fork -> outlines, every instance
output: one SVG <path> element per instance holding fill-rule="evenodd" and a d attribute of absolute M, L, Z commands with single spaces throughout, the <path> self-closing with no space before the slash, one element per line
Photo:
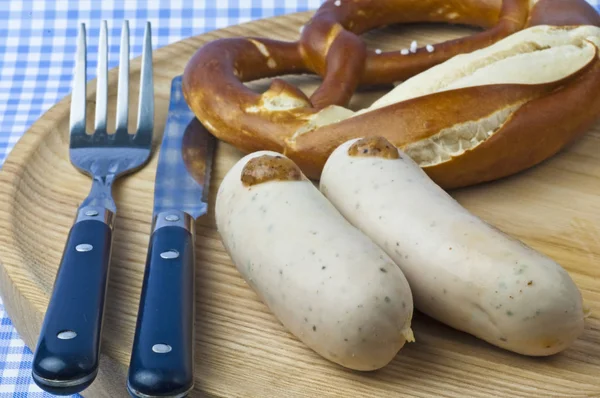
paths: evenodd
<path fill-rule="evenodd" d="M 95 122 L 93 135 L 86 133 L 86 73 L 87 59 L 85 23 L 80 25 L 70 110 L 70 160 L 74 167 L 92 178 L 91 192 L 79 207 L 73 224 L 68 235 L 41 330 L 34 356 L 32 374 L 35 383 L 45 391 L 55 394 L 75 394 L 87 388 L 95 379 L 98 371 L 100 344 L 116 208 L 112 195 L 112 185 L 118 177 L 137 170 L 147 163 L 150 155 L 154 122 L 154 98 L 151 32 L 150 22 L 146 23 L 141 69 L 137 128 L 135 134 L 128 134 L 129 22 L 124 20 L 121 35 L 116 125 L 114 134 L 107 133 L 107 26 L 104 20 L 101 26 L 98 54 Z"/>

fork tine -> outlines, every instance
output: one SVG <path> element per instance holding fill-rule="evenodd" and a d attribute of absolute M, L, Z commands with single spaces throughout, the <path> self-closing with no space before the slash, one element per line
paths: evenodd
<path fill-rule="evenodd" d="M 96 104 L 95 123 L 95 132 L 106 133 L 107 107 L 107 30 L 106 20 L 104 20 L 101 25 L 100 37 L 98 51 L 97 76 Z"/>
<path fill-rule="evenodd" d="M 85 23 L 80 23 L 79 36 L 77 48 L 76 61 L 71 100 L 70 111 L 70 134 L 85 134 L 86 108 L 86 71 L 87 63 L 86 56 L 87 52 L 86 47 L 86 34 Z"/>
<path fill-rule="evenodd" d="M 129 54 L 130 50 L 129 45 L 129 25 L 127 20 L 124 19 L 122 28 L 120 48 L 119 69 L 118 91 L 117 104 L 116 133 L 119 134 L 127 134 L 128 122 L 128 104 L 129 70 Z"/>
<path fill-rule="evenodd" d="M 153 76 L 152 51 L 151 30 L 150 22 L 146 22 L 141 70 L 139 98 L 137 128 L 136 135 L 140 135 L 138 139 L 142 138 L 144 142 L 151 136 L 154 122 L 154 99 Z"/>

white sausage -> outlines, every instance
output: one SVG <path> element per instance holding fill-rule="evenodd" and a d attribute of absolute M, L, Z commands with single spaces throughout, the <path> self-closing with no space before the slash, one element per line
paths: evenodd
<path fill-rule="evenodd" d="M 363 231 L 388 253 L 401 268 L 409 281 L 417 309 L 454 328 L 469 333 L 497 346 L 526 355 L 538 356 L 554 354 L 566 348 L 582 333 L 584 326 L 584 311 L 580 292 L 566 271 L 551 259 L 493 227 L 469 212 L 429 178 L 417 164 L 382 137 L 349 140 L 337 148 L 328 159 L 321 178 L 320 189 L 351 223 Z"/>
<path fill-rule="evenodd" d="M 391 361 L 407 341 L 413 340 L 410 327 L 413 310 L 412 294 L 406 278 L 390 257 L 367 237 L 346 221 L 336 209 L 302 173 L 292 161 L 276 152 L 260 151 L 244 157 L 228 172 L 219 189 L 216 202 L 216 222 L 225 247 L 242 276 L 285 327 L 314 351 L 331 361 L 355 370 L 374 370 L 382 367 Z"/>

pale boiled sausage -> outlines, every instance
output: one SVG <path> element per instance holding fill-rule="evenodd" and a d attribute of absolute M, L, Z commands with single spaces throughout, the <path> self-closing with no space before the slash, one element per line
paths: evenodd
<path fill-rule="evenodd" d="M 349 140 L 337 148 L 327 161 L 321 179 L 321 190 L 349 221 L 365 233 L 387 252 L 401 268 L 409 281 L 417 309 L 452 327 L 469 333 L 497 346 L 522 354 L 537 356 L 554 354 L 568 347 L 583 331 L 585 313 L 580 292 L 566 271 L 553 260 L 500 231 L 469 212 L 430 179 L 414 161 L 381 137 Z"/>
<path fill-rule="evenodd" d="M 370 370 L 381 368 L 391 361 L 406 342 L 413 339 L 410 327 L 413 310 L 413 302 L 409 285 L 402 272 L 384 251 L 344 219 L 336 209 L 302 173 L 291 160 L 275 152 L 261 151 L 246 156 L 236 163 L 227 174 L 219 188 L 216 203 L 216 222 L 225 247 L 242 276 L 285 327 L 309 347 L 329 360 L 351 369 Z"/>

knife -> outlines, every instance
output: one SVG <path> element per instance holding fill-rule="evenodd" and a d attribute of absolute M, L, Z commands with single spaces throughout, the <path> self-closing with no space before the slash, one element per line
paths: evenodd
<path fill-rule="evenodd" d="M 194 243 L 194 221 L 207 212 L 207 198 L 215 139 L 194 116 L 184 99 L 181 88 L 181 75 L 172 79 L 169 110 L 161 146 L 155 180 L 153 220 L 139 307 L 135 334 L 129 368 L 127 386 L 129 393 L 134 397 L 185 397 L 194 386 L 194 321 L 195 309 L 194 266 L 195 262 Z"/>

